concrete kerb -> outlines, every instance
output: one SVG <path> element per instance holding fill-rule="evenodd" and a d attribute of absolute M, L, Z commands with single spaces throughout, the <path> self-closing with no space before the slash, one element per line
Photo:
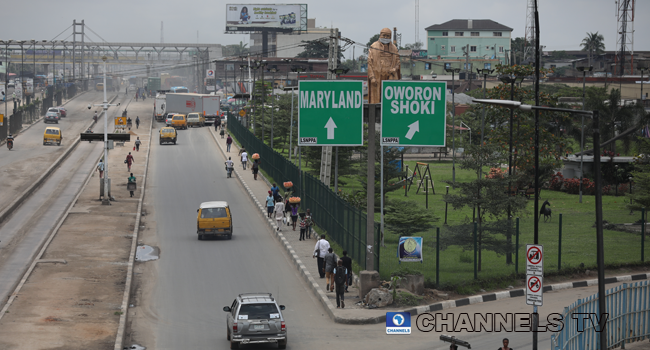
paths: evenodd
<path fill-rule="evenodd" d="M 282 232 L 277 231 L 277 226 L 274 221 L 267 217 L 266 207 L 259 202 L 250 188 L 237 169 L 236 167 L 234 171 L 249 195 L 254 204 L 258 206 L 260 215 L 264 218 L 272 231 L 276 236 L 292 259 L 296 267 L 316 295 L 327 312 L 328 316 L 337 323 L 351 323 L 346 321 L 347 319 L 336 316 L 334 313 L 335 308 L 325 293 L 316 282 L 299 258 L 295 251 Z M 222 145 L 219 142 L 216 135 L 212 129 L 209 130 L 224 157 L 227 157 Z M 270 182 L 260 173 L 258 173 L 267 184 Z"/>
<path fill-rule="evenodd" d="M 149 143 L 146 157 L 140 197 L 138 203 L 138 207 L 136 215 L 136 221 L 134 229 L 131 250 L 129 256 L 127 273 L 124 293 L 122 302 L 120 319 L 116 336 L 116 340 L 114 350 L 123 350 L 125 331 L 128 313 L 128 306 L 131 295 L 131 291 L 133 282 L 133 278 L 135 259 L 138 241 L 139 229 L 141 218 L 143 199 L 145 194 L 146 184 L 146 180 L 148 172 L 148 162 L 152 145 L 151 141 L 153 133 L 152 131 L 154 118 L 152 116 L 149 131 Z"/>
<path fill-rule="evenodd" d="M 51 174 L 70 154 L 80 142 L 80 137 L 76 137 L 71 146 L 67 148 L 64 152 L 39 178 L 0 213 L 0 225 L 39 187 Z M 118 96 L 117 95 L 108 103 L 112 103 Z M 91 127 L 95 125 L 95 120 L 88 126 Z"/>
<path fill-rule="evenodd" d="M 299 258 L 282 233 L 277 231 L 274 221 L 266 216 L 266 210 L 257 199 L 241 176 L 237 174 L 252 200 L 260 208 L 260 212 L 289 254 L 293 258 L 293 262 L 306 280 L 308 284 L 324 306 L 330 318 L 336 323 L 360 325 L 363 324 L 375 324 L 384 323 L 386 319 L 384 315 L 372 317 L 353 317 L 348 318 L 335 315 L 335 308 L 331 302 Z M 418 315 L 423 313 L 440 311 L 457 307 L 498 300 L 509 298 L 525 296 L 525 289 L 516 289 L 507 291 L 477 295 L 461 299 L 444 301 L 428 305 L 424 305 L 402 310 L 390 310 L 397 312 L 409 312 L 413 315 Z M 543 292 L 556 291 L 567 289 L 584 287 L 597 285 L 598 279 L 589 280 L 556 284 L 543 287 Z M 650 279 L 650 273 L 610 277 L 605 279 L 606 284 L 630 281 L 636 281 Z M 223 155 L 226 156 L 225 151 L 212 130 L 209 130 Z M 270 187 L 270 182 L 260 173 L 258 174 Z M 358 277 L 355 275 L 355 283 L 358 283 Z"/>
<path fill-rule="evenodd" d="M 41 116 L 32 123 L 26 127 L 22 127 L 18 134 L 16 134 L 16 136 L 28 130 L 33 126 L 39 122 L 43 120 L 44 116 Z M 61 104 L 63 105 L 60 106 L 64 106 L 68 103 L 73 100 L 77 97 L 85 93 L 87 91 L 83 91 L 72 98 Z M 3 140 L 0 142 L 0 146 L 5 144 L 7 140 Z M 1 219 L 0 222 L 2 221 Z"/>

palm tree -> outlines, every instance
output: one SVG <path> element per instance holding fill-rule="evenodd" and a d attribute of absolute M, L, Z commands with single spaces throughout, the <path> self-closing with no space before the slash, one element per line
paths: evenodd
<path fill-rule="evenodd" d="M 604 35 L 596 33 L 585 33 L 588 35 L 582 41 L 581 45 L 579 46 L 583 46 L 582 51 L 587 51 L 589 60 L 589 66 L 591 66 L 591 59 L 593 54 L 599 55 L 603 53 L 605 49 L 604 39 Z"/>

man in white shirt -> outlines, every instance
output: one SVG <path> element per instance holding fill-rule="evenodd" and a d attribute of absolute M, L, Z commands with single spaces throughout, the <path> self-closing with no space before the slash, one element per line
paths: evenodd
<path fill-rule="evenodd" d="M 227 161 L 225 163 L 227 171 L 228 178 L 232 176 L 232 172 L 234 167 L 234 163 L 231 159 L 231 157 L 229 157 Z"/>
<path fill-rule="evenodd" d="M 241 153 L 241 160 L 243 167 L 244 170 L 246 170 L 247 161 L 247 157 L 248 155 L 246 151 L 245 151 Z"/>
<path fill-rule="evenodd" d="M 317 258 L 318 271 L 321 278 L 325 278 L 325 273 L 324 258 L 328 251 L 330 247 L 329 242 L 325 239 L 325 235 L 322 234 L 320 239 L 316 243 L 314 251 L 314 258 Z"/>
<path fill-rule="evenodd" d="M 285 208 L 284 202 L 283 202 L 281 196 L 275 205 L 274 213 L 275 211 L 275 216 L 277 224 L 277 231 L 281 231 L 281 226 L 282 228 L 283 223 Z"/>

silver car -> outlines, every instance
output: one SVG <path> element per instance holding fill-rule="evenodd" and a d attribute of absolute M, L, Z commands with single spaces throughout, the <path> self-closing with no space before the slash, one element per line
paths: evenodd
<path fill-rule="evenodd" d="M 168 113 L 166 117 L 165 124 L 167 126 L 171 126 L 171 122 L 174 115 L 173 113 L 169 113 L 169 115 Z"/>
<path fill-rule="evenodd" d="M 56 113 L 59 119 L 61 118 L 61 113 L 58 107 L 50 107 L 47 112 L 48 113 Z"/>
<path fill-rule="evenodd" d="M 287 335 L 285 321 L 281 311 L 285 309 L 285 305 L 278 305 L 273 297 L 270 293 L 246 293 L 238 295 L 231 305 L 223 308 L 227 315 L 227 338 L 230 342 L 230 349 L 238 349 L 240 344 L 248 344 L 277 343 L 279 349 L 286 349 L 287 343 Z"/>

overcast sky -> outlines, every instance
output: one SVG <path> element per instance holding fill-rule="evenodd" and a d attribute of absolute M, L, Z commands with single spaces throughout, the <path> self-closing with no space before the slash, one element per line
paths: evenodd
<path fill-rule="evenodd" d="M 2 7 L 4 13 L 0 39 L 27 40 L 50 40 L 63 31 L 57 39 L 72 40 L 72 20 L 85 20 L 87 27 L 109 42 L 136 42 L 159 43 L 161 39 L 160 24 L 164 21 L 164 42 L 169 43 L 197 43 L 197 30 L 200 43 L 234 44 L 240 41 L 249 42 L 248 35 L 224 34 L 226 4 L 238 2 L 206 0 L 182 1 L 123 0 L 103 1 L 71 0 L 32 0 L 28 1 L 6 1 Z M 316 18 L 317 27 L 339 27 L 343 36 L 363 44 L 383 27 L 397 27 L 402 34 L 402 44 L 415 42 L 415 0 L 320 0 L 308 2 L 308 18 Z M 615 0 L 538 0 L 540 16 L 541 44 L 546 46 L 546 50 L 576 50 L 587 32 L 598 32 L 604 35 L 606 50 L 615 50 L 617 29 Z M 426 27 L 453 19 L 490 19 L 514 29 L 512 37 L 523 37 L 525 28 L 527 0 L 421 0 L 419 7 L 419 40 L 426 43 Z M 650 32 L 650 0 L 638 0 L 636 4 L 635 39 L 635 50 L 650 51 L 650 40 L 643 36 Z M 99 37 L 87 30 L 90 41 L 102 41 Z M 301 3 L 297 1 L 273 2 L 263 0 L 256 3 Z M 346 57 L 351 57 L 351 52 L 346 52 Z"/>

